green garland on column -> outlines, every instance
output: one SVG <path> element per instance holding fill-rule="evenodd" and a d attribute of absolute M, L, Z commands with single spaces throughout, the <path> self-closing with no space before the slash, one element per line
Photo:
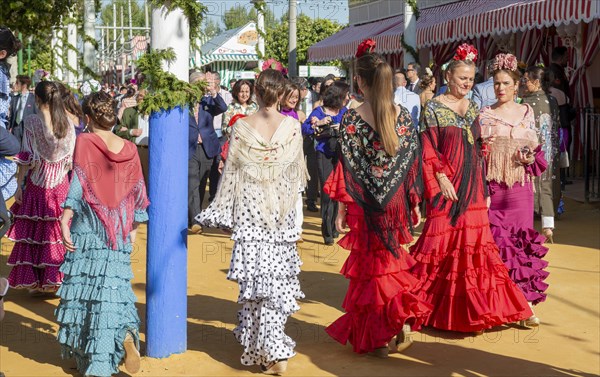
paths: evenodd
<path fill-rule="evenodd" d="M 408 4 L 411 8 L 416 19 L 418 20 L 420 17 L 420 12 L 417 4 L 417 0 L 406 0 Z"/>
<path fill-rule="evenodd" d="M 402 33 L 401 38 L 401 43 L 404 50 L 410 53 L 416 63 L 417 62 L 419 61 L 418 55 L 418 51 L 413 48 L 413 47 L 409 45 L 405 42 L 404 36 Z"/>
<path fill-rule="evenodd" d="M 265 14 L 266 2 L 263 0 L 253 0 L 252 2 L 255 9 L 257 13 L 259 13 L 263 16 L 263 20 L 265 18 Z M 264 40 L 262 41 L 266 41 L 266 33 L 260 30 L 259 29 L 257 24 L 257 28 L 256 28 L 258 35 Z M 257 45 L 256 50 L 256 52 L 258 56 L 259 60 L 263 60 L 264 56 L 262 55 L 261 50 L 260 52 Z"/>

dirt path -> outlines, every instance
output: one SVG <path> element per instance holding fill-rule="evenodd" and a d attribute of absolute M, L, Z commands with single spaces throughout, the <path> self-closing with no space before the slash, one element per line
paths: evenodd
<path fill-rule="evenodd" d="M 297 356 L 290 360 L 287 376 L 597 376 L 600 372 L 599 318 L 600 314 L 600 212 L 599 206 L 588 206 L 567 200 L 567 213 L 558 221 L 555 240 L 546 259 L 550 262 L 548 299 L 536 309 L 543 325 L 537 330 L 525 330 L 514 327 L 505 327 L 476 338 L 428 329 L 417 335 L 415 344 L 402 355 L 395 355 L 385 360 L 352 353 L 351 348 L 334 343 L 322 329 L 342 313 L 341 305 L 348 282 L 338 273 L 348 253 L 342 248 L 322 246 L 319 228 L 319 219 L 306 212 L 304 242 L 299 246 L 304 263 L 300 277 L 303 290 L 307 298 L 301 302 L 301 310 L 288 321 L 287 332 L 297 343 Z M 141 376 L 248 376 L 258 372 L 258 367 L 246 368 L 239 363 L 241 349 L 231 333 L 236 321 L 237 284 L 225 280 L 232 243 L 225 235 L 215 232 L 189 237 L 188 272 L 188 352 L 165 359 L 143 358 Z M 7 376 L 78 376 L 74 361 L 60 359 L 60 348 L 55 338 L 57 332 L 53 312 L 58 302 L 56 298 L 29 297 L 25 292 L 12 290 L 6 300 L 6 319 L 1 323 L 0 368 Z M 139 300 L 138 307 L 143 323 L 145 315 L 145 252 L 146 230 L 144 226 L 139 234 L 138 251 L 133 256 L 134 288 Z M 1 247 L 0 273 L 7 276 L 9 269 L 5 263 L 13 245 L 4 239 Z"/>

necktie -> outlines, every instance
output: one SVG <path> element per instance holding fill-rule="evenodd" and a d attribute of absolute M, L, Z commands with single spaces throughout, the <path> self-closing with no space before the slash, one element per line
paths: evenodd
<path fill-rule="evenodd" d="M 22 119 L 24 103 L 25 102 L 22 94 L 20 95 L 19 96 L 19 100 L 17 108 L 16 121 L 16 125 L 18 125 L 21 123 Z"/>

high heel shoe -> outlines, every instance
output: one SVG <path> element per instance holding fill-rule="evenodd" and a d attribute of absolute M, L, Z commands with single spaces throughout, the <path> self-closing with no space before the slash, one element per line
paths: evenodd
<path fill-rule="evenodd" d="M 269 375 L 278 375 L 282 374 L 287 370 L 287 366 L 288 360 L 286 359 L 281 359 L 270 363 L 271 364 L 265 365 L 261 365 L 261 369 L 262 373 Z"/>
<path fill-rule="evenodd" d="M 404 324 L 402 330 L 402 331 L 395 336 L 390 342 L 388 346 L 390 353 L 400 353 L 404 351 L 410 347 L 413 343 L 412 337 L 413 333 L 410 325 Z"/>
<path fill-rule="evenodd" d="M 139 351 L 133 338 L 130 332 L 127 332 L 126 336 L 123 343 L 123 346 L 125 350 L 124 362 L 125 368 L 128 372 L 132 374 L 137 373 L 140 369 L 141 363 L 141 359 Z"/>
<path fill-rule="evenodd" d="M 551 228 L 544 228 L 542 231 L 543 235 L 545 236 L 546 240 L 545 242 L 550 242 L 551 244 L 555 243 L 553 241 L 553 229 Z"/>
<path fill-rule="evenodd" d="M 535 314 L 533 311 L 533 304 L 529 301 L 529 305 L 532 310 L 532 316 L 524 320 L 519 321 L 519 325 L 526 328 L 537 327 L 540 325 L 540 320 Z"/>

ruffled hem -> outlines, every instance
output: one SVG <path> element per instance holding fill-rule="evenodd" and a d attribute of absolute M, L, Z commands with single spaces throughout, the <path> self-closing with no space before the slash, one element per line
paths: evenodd
<path fill-rule="evenodd" d="M 499 257 L 497 246 L 493 243 L 476 247 L 470 246 L 457 246 L 446 253 L 446 257 L 431 258 L 419 252 L 427 247 L 418 242 L 411 250 L 417 263 L 411 271 L 414 276 L 421 278 L 420 291 L 426 301 L 433 306 L 434 310 L 429 317 L 426 324 L 440 329 L 465 332 L 478 331 L 527 318 L 533 314 L 524 296 L 509 276 L 506 268 Z"/>
<path fill-rule="evenodd" d="M 29 243 L 20 241 L 15 244 L 6 264 L 10 266 L 27 265 L 31 265 L 35 267 L 54 266 L 59 266 L 63 263 L 66 250 L 62 243 L 42 243 L 44 244 Z"/>
<path fill-rule="evenodd" d="M 41 245 L 46 244 L 58 244 L 62 243 L 62 237 L 60 229 L 60 224 L 58 219 L 49 219 L 45 220 L 26 218 L 20 217 L 22 218 L 16 218 L 14 222 L 11 226 L 6 236 L 9 239 L 14 242 L 18 242 Z"/>
<path fill-rule="evenodd" d="M 545 238 L 533 229 L 517 229 L 513 227 L 500 226 L 491 222 L 491 230 L 500 251 L 500 256 L 508 270 L 509 275 L 521 290 L 528 301 L 537 304 L 544 301 L 547 298 L 545 292 L 549 285 L 543 281 L 548 277 L 549 272 L 544 271 L 548 263 L 542 259 L 549 250 L 543 244 Z"/>
<path fill-rule="evenodd" d="M 360 310 L 350 310 L 325 329 L 332 338 L 342 344 L 351 343 L 355 352 L 362 353 L 372 352 L 377 348 L 385 346 L 393 337 L 401 331 L 404 324 L 408 322 L 413 330 L 419 330 L 426 319 L 432 308 L 416 296 L 406 291 L 400 291 L 383 305 L 365 307 Z M 352 294 L 350 287 L 348 295 L 361 296 Z"/>
<path fill-rule="evenodd" d="M 238 321 L 239 325 L 234 329 L 234 335 L 239 343 L 243 346 L 244 351 L 241 357 L 241 363 L 244 365 L 266 365 L 273 361 L 280 359 L 287 359 L 295 356 L 294 350 L 296 343 L 284 332 L 287 315 L 265 307 L 262 302 L 247 302 L 242 310 L 238 312 Z M 265 319 L 270 318 L 269 322 Z"/>
<path fill-rule="evenodd" d="M 384 249 L 386 248 L 377 235 L 370 231 L 365 222 L 365 218 L 360 208 L 353 203 L 348 205 L 348 213 L 346 217 L 347 225 L 352 230 L 337 242 L 339 246 L 347 250 L 365 250 L 369 251 L 375 249 Z M 389 231 L 389 236 L 396 240 L 396 244 L 401 245 L 409 244 L 413 239 L 406 226 L 398 223 L 395 228 Z M 359 214 L 354 214 L 355 211 L 360 211 Z M 388 254 L 393 258 L 393 256 L 388 250 Z"/>
<path fill-rule="evenodd" d="M 63 273 L 59 271 L 59 266 L 44 266 L 44 268 L 39 268 L 29 264 L 14 265 L 8 277 L 10 287 L 16 289 L 49 289 L 58 287 L 62 284 L 63 278 Z"/>
<path fill-rule="evenodd" d="M 83 375 L 108 376 L 118 373 L 118 367 L 124 355 L 123 341 L 127 332 L 131 332 L 135 342 L 139 343 L 138 330 L 140 321 L 135 306 L 136 298 L 130 284 L 133 274 L 131 270 L 129 249 L 110 250 L 94 235 L 73 235 L 73 241 L 79 246 L 76 251 L 67 255 L 61 269 L 65 274 L 64 282 L 57 293 L 61 301 L 55 313 L 59 326 L 58 339 L 62 346 L 63 357 L 75 357 L 78 369 Z"/>
<path fill-rule="evenodd" d="M 291 314 L 299 309 L 296 300 L 304 297 L 297 276 L 300 272 L 302 262 L 297 253 L 296 244 L 286 243 L 236 242 L 233 249 L 230 267 L 227 278 L 238 283 L 240 291 L 237 302 L 243 304 L 249 301 L 262 301 L 266 308 L 278 311 L 287 315 Z"/>

